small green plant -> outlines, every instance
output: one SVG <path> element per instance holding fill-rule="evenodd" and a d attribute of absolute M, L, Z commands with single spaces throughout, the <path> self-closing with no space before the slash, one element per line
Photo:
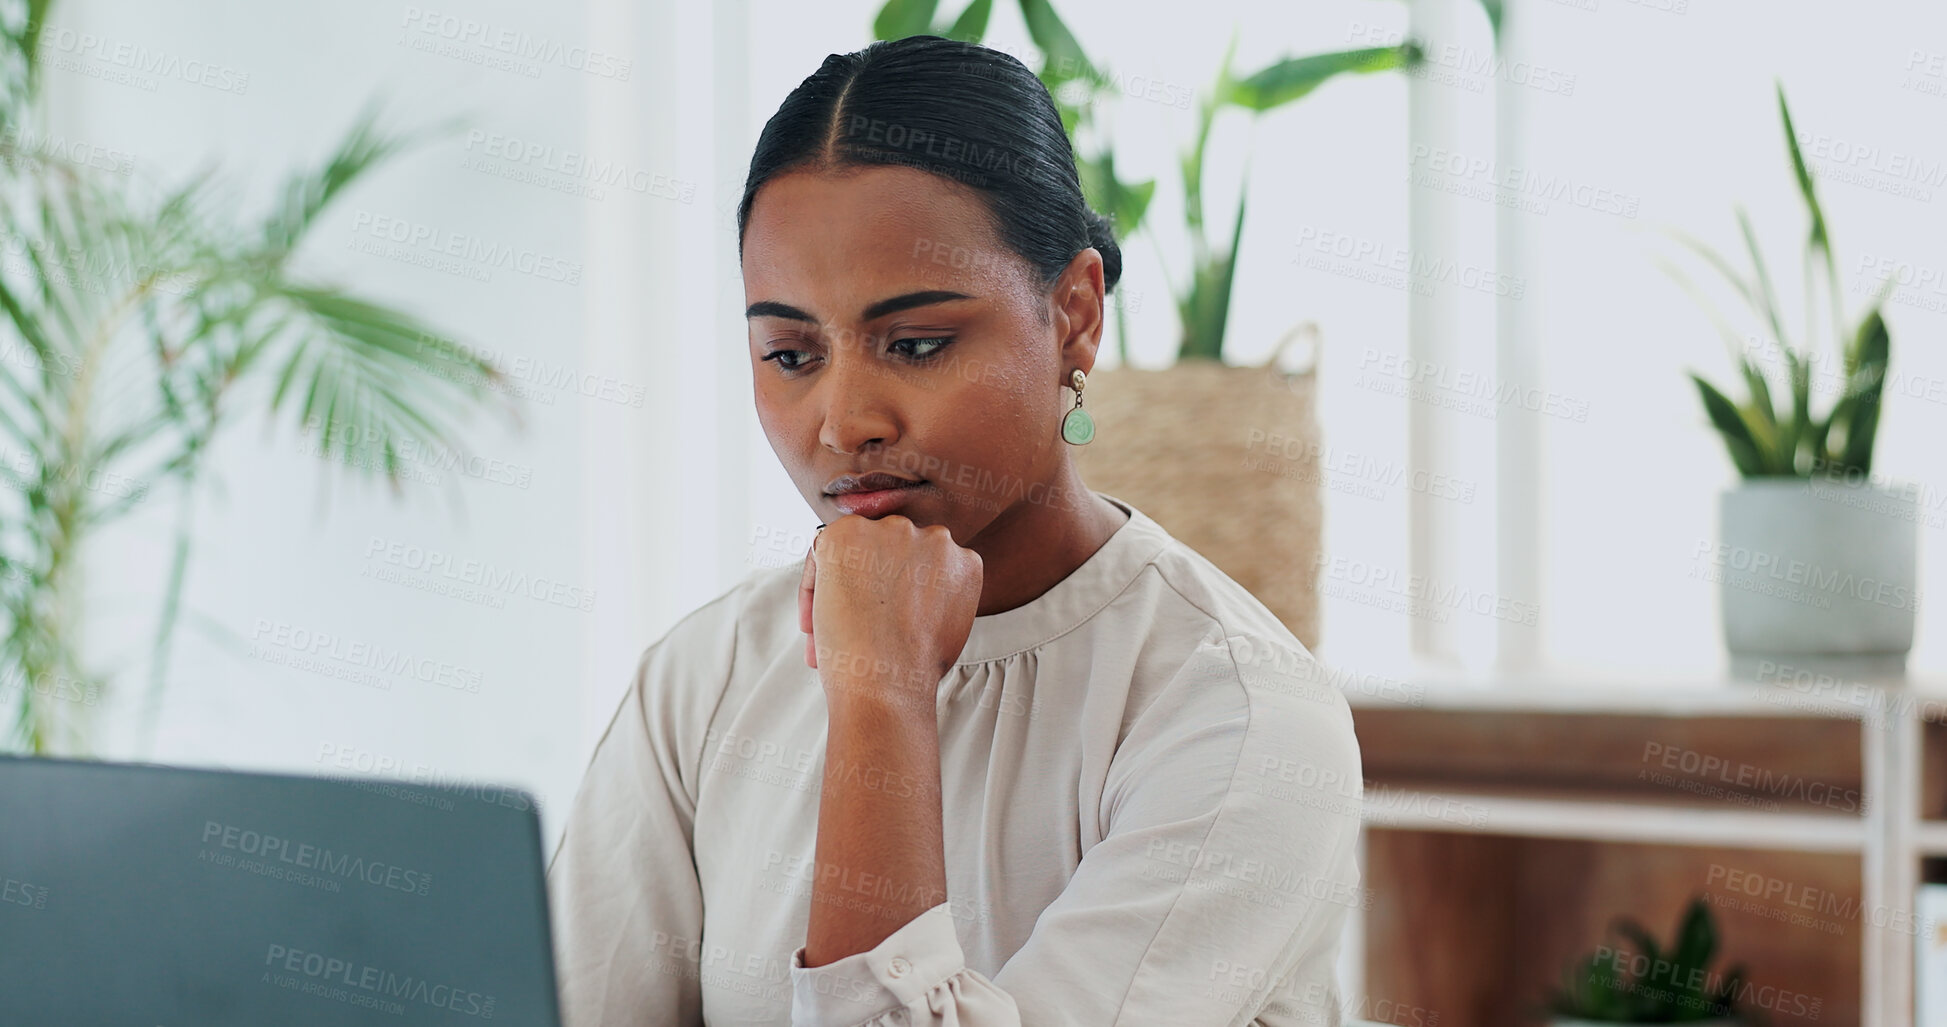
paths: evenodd
<path fill-rule="evenodd" d="M 1855 325 L 1845 321 L 1843 296 L 1827 223 L 1798 143 L 1781 84 L 1777 89 L 1778 106 L 1797 184 L 1811 219 L 1804 252 L 1805 348 L 1796 348 L 1784 330 L 1785 321 L 1747 214 L 1740 205 L 1736 215 L 1754 270 L 1748 280 L 1710 247 L 1677 232 L 1677 237 L 1719 272 L 1756 314 L 1783 358 L 1784 368 L 1776 381 L 1740 336 L 1680 271 L 1664 265 L 1703 307 L 1730 346 L 1748 394 L 1738 403 L 1695 372 L 1690 373 L 1711 423 L 1722 438 L 1737 470 L 1743 477 L 1864 477 L 1869 474 L 1889 359 L 1890 336 L 1880 312 L 1887 291 L 1883 289 Z M 1841 360 L 1836 398 L 1822 416 L 1814 416 L 1812 388 L 1817 355 L 1811 349 L 1818 333 L 1814 284 L 1819 268 L 1824 269 L 1834 341 Z M 1774 386 L 1790 397 L 1781 406 L 1774 398 Z"/>
<path fill-rule="evenodd" d="M 1738 993 L 1742 990 L 1745 970 L 1741 964 L 1721 974 L 1709 969 L 1719 941 L 1706 897 L 1694 897 L 1682 917 L 1671 945 L 1666 949 L 1637 922 L 1622 916 L 1613 921 L 1609 934 L 1623 944 L 1604 945 L 1565 968 L 1562 987 L 1549 995 L 1546 1014 L 1605 1023 L 1656 1024 L 1722 1020 L 1756 1025 L 1754 1014 L 1738 1009 Z"/>

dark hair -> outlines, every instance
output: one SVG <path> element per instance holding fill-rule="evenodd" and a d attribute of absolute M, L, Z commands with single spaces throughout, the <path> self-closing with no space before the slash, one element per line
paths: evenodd
<path fill-rule="evenodd" d="M 1084 198 L 1068 137 L 1046 86 L 1014 56 L 976 44 L 928 35 L 876 42 L 856 52 L 831 55 L 787 97 L 766 124 L 756 144 L 736 219 L 740 260 L 747 222 L 757 189 L 774 176 L 796 169 L 826 170 L 859 165 L 906 165 L 972 186 L 991 215 L 1001 242 L 1035 268 L 1041 288 L 1049 289 L 1076 253 L 1092 245 L 1102 255 L 1105 290 L 1112 290 L 1121 274 L 1121 254 L 1108 219 L 1090 209 Z"/>

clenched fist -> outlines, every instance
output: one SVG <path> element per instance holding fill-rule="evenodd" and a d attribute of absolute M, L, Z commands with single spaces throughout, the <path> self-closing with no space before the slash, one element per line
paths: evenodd
<path fill-rule="evenodd" d="M 971 631 L 982 588 L 983 566 L 979 554 L 958 545 L 944 525 L 919 526 L 903 515 L 889 514 L 873 519 L 854 514 L 841 517 L 816 534 L 806 558 L 799 596 L 800 628 L 807 636 L 805 662 L 818 670 L 830 704 L 871 698 L 893 706 L 934 709 L 939 681 L 962 652 Z"/>

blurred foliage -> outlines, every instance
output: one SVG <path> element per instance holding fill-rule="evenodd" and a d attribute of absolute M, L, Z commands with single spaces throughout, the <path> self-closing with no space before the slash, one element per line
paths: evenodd
<path fill-rule="evenodd" d="M 1719 975 L 1710 969 L 1719 942 L 1707 897 L 1696 896 L 1682 916 L 1671 944 L 1666 949 L 1636 921 L 1621 917 L 1612 923 L 1610 934 L 1623 944 L 1600 947 L 1596 952 L 1569 965 L 1560 988 L 1551 992 L 1545 1014 L 1605 1023 L 1660 1024 L 1723 1020 L 1755 1025 L 1760 1022 L 1752 1011 L 1739 1010 L 1738 994 L 1745 986 L 1745 970 L 1740 964 Z"/>
<path fill-rule="evenodd" d="M 150 659 L 146 717 L 152 727 L 164 681 L 189 558 L 194 490 L 218 430 L 249 412 L 285 420 L 316 440 L 316 455 L 385 480 L 398 496 L 409 446 L 458 446 L 458 419 L 499 391 L 502 373 L 403 312 L 302 274 L 294 257 L 323 211 L 409 143 L 405 137 L 380 132 L 370 105 L 321 166 L 290 176 L 272 210 L 254 222 L 241 220 L 210 168 L 173 187 L 144 188 L 139 176 L 113 174 L 70 160 L 41 123 L 39 41 L 52 0 L 0 0 L 0 335 L 0 710 L 0 748 L 31 752 L 88 751 L 87 713 L 104 697 L 106 683 L 82 658 L 82 555 L 94 531 L 148 505 L 167 484 L 178 500 L 170 567 Z"/>

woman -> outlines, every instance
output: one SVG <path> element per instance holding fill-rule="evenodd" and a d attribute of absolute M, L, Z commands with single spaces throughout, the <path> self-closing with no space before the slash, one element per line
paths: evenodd
<path fill-rule="evenodd" d="M 564 1014 L 569 1027 L 629 1024 L 1155 1024 L 1338 1023 L 1332 969 L 1357 878 L 1360 770 L 1348 709 L 1298 641 L 1242 588 L 1131 505 L 1083 486 L 1068 450 L 1089 437 L 1080 408 L 1121 258 L 1108 224 L 1085 206 L 1068 140 L 1045 87 L 1016 59 L 975 45 L 919 36 L 830 57 L 786 99 L 758 140 L 738 217 L 757 413 L 773 449 L 823 525 L 801 566 L 760 570 L 691 614 L 648 648 L 589 765 L 549 871 Z"/>

